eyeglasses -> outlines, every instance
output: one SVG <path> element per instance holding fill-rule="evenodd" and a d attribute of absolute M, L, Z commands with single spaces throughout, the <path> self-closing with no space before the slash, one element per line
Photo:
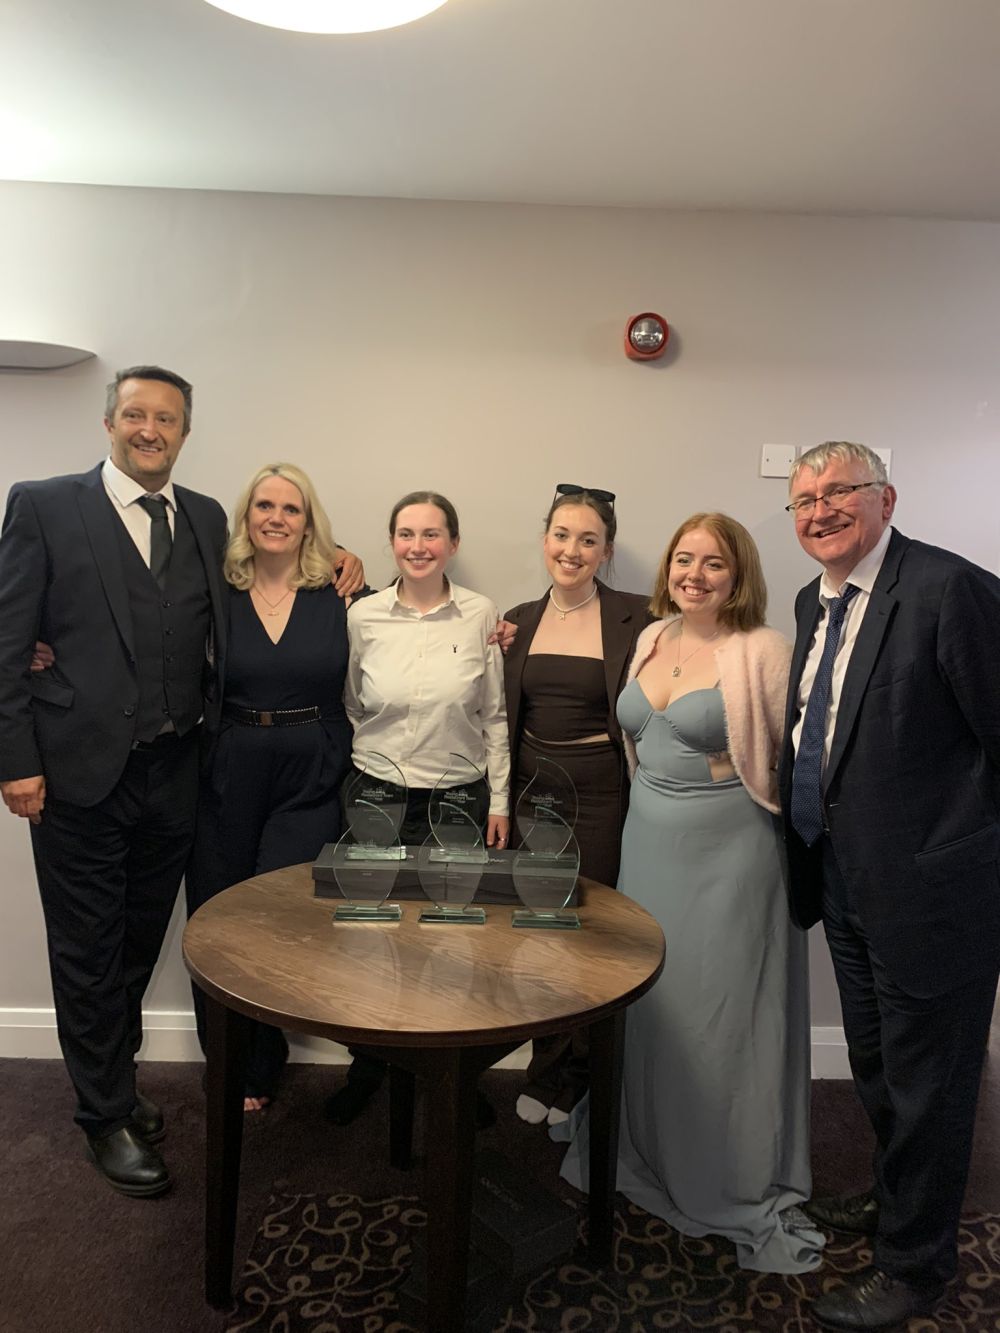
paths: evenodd
<path fill-rule="evenodd" d="M 822 501 L 829 509 L 836 511 L 842 510 L 854 493 L 864 488 L 883 485 L 875 480 L 862 483 L 835 486 L 819 496 L 803 497 L 793 501 L 783 508 L 795 518 L 804 517 L 812 514 L 817 504 Z"/>
<path fill-rule="evenodd" d="M 556 484 L 555 491 L 556 496 L 572 496 L 584 494 L 588 494 L 599 500 L 606 502 L 613 507 L 616 499 L 616 494 L 606 490 L 566 483 Z"/>

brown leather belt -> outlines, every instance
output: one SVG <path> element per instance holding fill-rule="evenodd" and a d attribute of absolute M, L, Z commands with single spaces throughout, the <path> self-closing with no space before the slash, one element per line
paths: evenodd
<path fill-rule="evenodd" d="M 223 720 L 247 726 L 258 727 L 282 727 L 304 725 L 317 722 L 321 719 L 321 709 L 316 706 L 295 709 L 277 710 L 256 710 L 226 703 L 222 710 Z"/>

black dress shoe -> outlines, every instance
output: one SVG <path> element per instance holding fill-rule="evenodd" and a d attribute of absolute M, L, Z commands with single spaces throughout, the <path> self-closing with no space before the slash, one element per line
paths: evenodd
<path fill-rule="evenodd" d="M 879 1204 L 870 1190 L 858 1195 L 845 1197 L 835 1196 L 816 1199 L 802 1205 L 804 1212 L 815 1222 L 825 1228 L 850 1234 L 871 1236 L 877 1233 L 879 1214 Z"/>
<path fill-rule="evenodd" d="M 157 1143 L 165 1137 L 166 1132 L 163 1115 L 159 1107 L 140 1093 L 136 1091 L 136 1104 L 131 1116 L 131 1128 L 149 1143 Z"/>
<path fill-rule="evenodd" d="M 376 1081 L 365 1078 L 349 1079 L 342 1088 L 325 1100 L 324 1109 L 326 1118 L 335 1124 L 342 1126 L 350 1125 L 362 1112 L 381 1085 L 381 1078 Z"/>
<path fill-rule="evenodd" d="M 811 1315 L 823 1328 L 859 1333 L 869 1330 L 886 1330 L 895 1328 L 914 1316 L 929 1314 L 944 1293 L 941 1287 L 921 1288 L 894 1277 L 877 1268 L 869 1268 L 852 1279 L 849 1283 L 823 1295 L 810 1308 Z"/>
<path fill-rule="evenodd" d="M 127 1126 L 101 1138 L 88 1137 L 90 1152 L 97 1168 L 112 1187 L 127 1195 L 139 1197 L 149 1197 L 160 1194 L 169 1187 L 170 1181 L 167 1169 L 159 1153 L 131 1128 Z"/>

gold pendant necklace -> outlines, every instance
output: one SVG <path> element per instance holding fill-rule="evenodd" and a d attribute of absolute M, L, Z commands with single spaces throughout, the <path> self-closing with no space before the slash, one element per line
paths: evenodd
<path fill-rule="evenodd" d="M 687 655 L 682 661 L 680 657 L 681 644 L 683 635 L 683 623 L 681 631 L 678 637 L 678 659 L 677 663 L 672 670 L 672 676 L 676 678 L 681 674 L 681 668 L 685 664 L 695 655 L 703 649 L 717 637 L 720 632 L 718 628 L 713 635 Z"/>
<path fill-rule="evenodd" d="M 549 595 L 550 601 L 556 611 L 561 621 L 565 621 L 567 615 L 579 610 L 590 602 L 597 594 L 598 590 L 596 583 L 591 593 L 580 603 L 576 605 L 567 607 L 561 607 L 555 598 L 554 590 L 550 588 Z"/>
<path fill-rule="evenodd" d="M 270 608 L 265 614 L 269 617 L 278 617 L 280 613 L 278 609 L 283 601 L 292 593 L 292 589 L 288 588 L 281 598 L 276 602 L 270 602 L 264 595 L 258 586 L 254 584 L 251 589 L 252 592 L 256 592 L 261 601 Z"/>

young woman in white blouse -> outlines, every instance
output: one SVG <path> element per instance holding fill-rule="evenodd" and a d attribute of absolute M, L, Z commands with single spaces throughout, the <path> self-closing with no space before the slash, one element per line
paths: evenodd
<path fill-rule="evenodd" d="M 487 598 L 449 581 L 445 570 L 459 547 L 459 517 L 450 501 L 433 491 L 406 494 L 392 509 L 388 527 L 399 578 L 384 591 L 353 603 L 349 618 L 350 655 L 343 703 L 354 730 L 352 760 L 355 768 L 389 780 L 396 777 L 383 761 L 387 757 L 402 773 L 408 788 L 407 810 L 399 837 L 403 843 L 422 844 L 429 832 L 427 809 L 433 788 L 453 764 L 454 754 L 469 760 L 486 774 L 482 786 L 484 832 L 487 846 L 507 846 L 510 767 L 502 655 L 493 638 L 498 619 L 496 606 Z M 354 1119 L 383 1078 L 385 1064 L 367 1053 L 357 1052 L 345 1087 L 327 1101 L 328 1117 L 341 1125 Z"/>

